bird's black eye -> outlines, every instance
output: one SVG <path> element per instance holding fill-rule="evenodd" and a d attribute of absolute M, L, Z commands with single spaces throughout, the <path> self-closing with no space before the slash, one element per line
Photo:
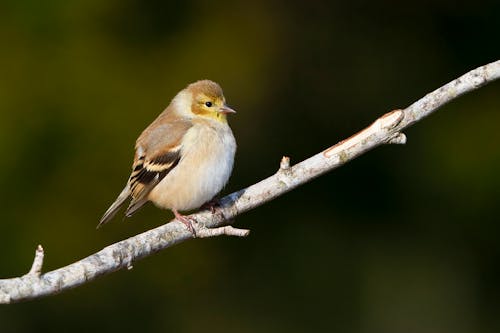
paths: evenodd
<path fill-rule="evenodd" d="M 204 103 L 206 104 L 205 105 L 208 107 L 212 107 L 212 102 L 208 101 Z"/>

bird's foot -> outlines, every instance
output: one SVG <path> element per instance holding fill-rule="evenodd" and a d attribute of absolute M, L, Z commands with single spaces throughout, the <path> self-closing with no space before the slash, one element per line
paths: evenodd
<path fill-rule="evenodd" d="M 213 199 L 209 201 L 208 201 L 201 206 L 201 209 L 204 210 L 210 210 L 211 213 L 214 214 L 217 208 L 220 207 L 220 203 L 217 199 Z"/>
<path fill-rule="evenodd" d="M 193 225 L 193 223 L 197 223 L 197 221 L 193 218 L 180 214 L 177 210 L 173 210 L 175 217 L 178 221 L 182 222 L 193 235 L 193 237 L 197 237 L 196 231 Z"/>

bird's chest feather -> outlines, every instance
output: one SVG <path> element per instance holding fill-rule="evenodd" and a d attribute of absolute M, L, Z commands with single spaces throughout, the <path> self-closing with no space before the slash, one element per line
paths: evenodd
<path fill-rule="evenodd" d="M 152 201 L 161 206 L 183 210 L 189 210 L 197 208 L 214 197 L 224 186 L 228 180 L 232 170 L 236 146 L 232 132 L 227 125 L 216 128 L 209 126 L 194 125 L 186 134 L 182 141 L 181 158 L 179 163 L 157 186 L 152 192 Z"/>
<path fill-rule="evenodd" d="M 218 188 L 220 190 L 225 184 L 232 170 L 236 145 L 231 130 L 226 126 L 222 129 L 215 129 L 207 126 L 199 127 L 195 126 L 189 130 L 183 142 L 181 163 L 192 166 L 192 177 L 197 178 L 200 183 L 205 186 Z"/>

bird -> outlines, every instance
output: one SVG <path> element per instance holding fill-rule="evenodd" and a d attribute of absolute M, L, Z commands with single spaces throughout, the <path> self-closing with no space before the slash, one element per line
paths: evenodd
<path fill-rule="evenodd" d="M 227 115 L 237 113 L 226 102 L 222 88 L 216 82 L 209 80 L 201 80 L 190 84 L 176 95 L 165 109 L 141 134 L 136 141 L 131 174 L 124 188 L 99 221 L 98 228 L 112 219 L 130 197 L 130 202 L 125 212 L 125 217 L 130 217 L 149 201 L 159 208 L 171 210 L 177 220 L 183 223 L 194 235 L 194 230 L 190 219 L 179 211 L 190 211 L 198 208 L 210 201 L 219 193 L 229 180 L 233 167 L 236 148 L 236 141 L 227 120 Z"/>

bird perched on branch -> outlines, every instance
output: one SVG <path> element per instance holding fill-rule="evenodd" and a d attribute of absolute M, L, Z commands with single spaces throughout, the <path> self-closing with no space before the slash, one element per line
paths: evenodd
<path fill-rule="evenodd" d="M 201 80 L 189 85 L 175 96 L 168 107 L 145 129 L 136 141 L 135 154 L 131 175 L 125 187 L 115 201 L 104 214 L 97 227 L 109 222 L 130 196 L 131 201 L 125 213 L 128 218 L 150 200 L 160 208 L 172 210 L 176 218 L 183 223 L 194 233 L 191 221 L 178 211 L 187 211 L 198 208 L 211 199 L 222 189 L 228 180 L 232 171 L 236 145 L 235 139 L 227 121 L 227 115 L 236 112 L 226 105 L 222 89 L 217 83 L 209 80 Z"/>

